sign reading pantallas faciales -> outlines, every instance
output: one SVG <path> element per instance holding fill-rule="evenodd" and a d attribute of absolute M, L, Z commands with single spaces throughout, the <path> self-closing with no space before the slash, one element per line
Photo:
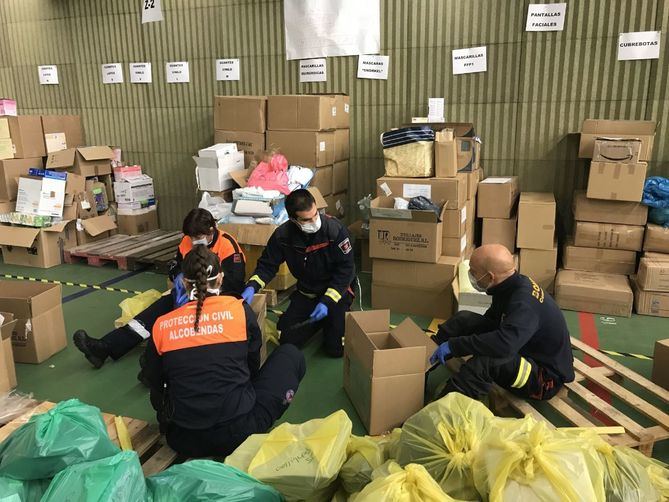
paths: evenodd
<path fill-rule="evenodd" d="M 660 51 L 660 44 L 661 32 L 657 31 L 640 32 L 620 33 L 618 41 L 618 60 L 632 60 L 655 59 L 659 59 Z"/>
<path fill-rule="evenodd" d="M 479 47 L 452 50 L 452 59 L 453 73 L 454 75 L 463 74 L 483 72 L 487 71 L 487 46 L 483 46 Z"/>
<path fill-rule="evenodd" d="M 556 3 L 554 4 L 530 4 L 528 7 L 528 12 L 526 24 L 526 31 L 563 31 L 566 13 L 567 3 Z"/>

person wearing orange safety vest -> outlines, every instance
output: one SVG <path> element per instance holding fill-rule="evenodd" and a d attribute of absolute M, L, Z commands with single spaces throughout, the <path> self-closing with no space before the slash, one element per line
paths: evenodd
<path fill-rule="evenodd" d="M 267 432 L 273 424 L 288 408 L 306 371 L 304 356 L 294 345 L 282 345 L 273 351 L 264 365 L 260 367 L 261 332 L 254 313 L 249 304 L 235 296 L 218 295 L 224 278 L 218 257 L 202 245 L 196 245 L 182 262 L 183 278 L 189 297 L 188 303 L 160 317 L 154 324 L 143 367 L 143 374 L 151 390 L 150 397 L 162 431 L 166 433 L 168 444 L 179 454 L 187 457 L 228 456 L 250 435 Z"/>

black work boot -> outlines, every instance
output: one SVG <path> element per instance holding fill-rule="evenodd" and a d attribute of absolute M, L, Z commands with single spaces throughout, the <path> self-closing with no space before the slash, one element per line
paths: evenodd
<path fill-rule="evenodd" d="M 90 337 L 84 330 L 77 330 L 72 337 L 75 345 L 85 356 L 88 361 L 97 369 L 101 368 L 109 355 L 108 350 L 104 341 Z"/>

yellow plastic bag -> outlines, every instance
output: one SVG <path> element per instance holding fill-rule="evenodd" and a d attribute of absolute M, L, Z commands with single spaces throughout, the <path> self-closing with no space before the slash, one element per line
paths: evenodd
<path fill-rule="evenodd" d="M 484 499 L 492 502 L 511 501 L 571 502 L 594 501 L 603 493 L 602 474 L 593 479 L 590 474 L 602 468 L 595 459 L 596 455 L 584 455 L 582 444 L 571 434 L 549 429 L 545 422 L 538 422 L 527 415 L 524 419 L 496 419 L 481 442 L 472 467 L 476 488 Z"/>
<path fill-rule="evenodd" d="M 416 464 L 410 464 L 402 468 L 396 462 L 390 461 L 373 472 L 374 480 L 359 493 L 350 497 L 349 502 L 451 502 L 456 501 L 444 492 L 423 466 Z"/>
<path fill-rule="evenodd" d="M 616 447 L 615 449 L 617 453 L 622 453 L 637 462 L 636 463 L 644 468 L 649 477 L 651 484 L 656 491 L 659 501 L 664 502 L 669 501 L 669 465 L 666 464 L 656 459 L 647 457 L 637 450 L 628 448 Z"/>
<path fill-rule="evenodd" d="M 133 297 L 123 300 L 119 305 L 122 313 L 121 317 L 116 320 L 116 324 L 123 326 L 137 315 L 154 303 L 162 296 L 162 293 L 154 289 L 150 289 Z"/>
<path fill-rule="evenodd" d="M 450 496 L 465 500 L 474 500 L 479 498 L 474 482 L 471 466 L 481 440 L 494 416 L 492 412 L 480 402 L 458 393 L 450 393 L 443 398 L 428 405 L 406 421 L 402 429 L 397 456 L 400 465 L 416 463 L 424 466 L 429 473 Z"/>
<path fill-rule="evenodd" d="M 344 411 L 340 410 L 323 419 L 315 419 L 299 425 L 283 423 L 268 434 L 251 436 L 234 452 L 226 458 L 225 463 L 246 472 L 255 478 L 272 486 L 284 495 L 287 501 L 295 500 L 322 501 L 329 500 L 336 488 L 334 483 L 346 458 L 346 449 L 352 428 L 352 423 Z"/>
<path fill-rule="evenodd" d="M 341 484 L 345 491 L 351 494 L 362 490 L 365 486 L 371 482 L 373 471 L 385 463 L 388 459 L 387 448 L 394 439 L 392 435 L 377 437 L 366 436 L 362 437 L 352 435 L 349 441 L 347 449 L 347 459 L 340 471 L 339 476 Z"/>

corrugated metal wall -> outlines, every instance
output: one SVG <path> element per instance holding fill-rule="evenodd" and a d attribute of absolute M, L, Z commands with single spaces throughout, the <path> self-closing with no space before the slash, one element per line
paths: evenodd
<path fill-rule="evenodd" d="M 0 4 L 0 94 L 17 98 L 21 113 L 81 113 L 89 143 L 121 145 L 127 159 L 139 162 L 156 180 L 162 225 L 178 228 L 183 214 L 196 202 L 192 153 L 213 141 L 212 103 L 214 94 L 268 94 L 310 92 L 347 92 L 352 96 L 351 201 L 371 191 L 383 168 L 378 140 L 381 131 L 408 122 L 412 115 L 426 115 L 428 97 L 445 96 L 448 120 L 474 122 L 484 142 L 484 163 L 487 173 L 520 175 L 523 189 L 554 190 L 564 211 L 575 188 L 585 185 L 586 164 L 577 158 L 577 133 L 584 118 L 654 119 L 660 122 L 651 173 L 669 175 L 668 104 L 669 59 L 665 57 L 668 43 L 669 3 L 665 0 L 581 0 L 569 2 L 564 33 L 526 33 L 524 29 L 528 0 L 382 0 L 382 53 L 392 56 L 389 81 L 369 81 L 356 79 L 357 57 L 328 58 L 328 83 L 298 84 L 297 62 L 284 60 L 282 1 L 276 0 L 162 0 L 165 22 L 140 25 L 141 0 L 3 0 Z M 662 52 L 660 61 L 617 62 L 616 43 L 619 31 L 663 30 Z M 488 73 L 452 76 L 450 59 L 452 48 L 488 45 Z M 221 57 L 241 57 L 241 81 L 215 82 L 214 59 Z M 164 69 L 166 61 L 190 61 L 191 84 L 165 84 Z M 153 85 L 128 84 L 127 62 L 153 62 Z M 100 63 L 123 62 L 126 84 L 104 86 L 101 82 Z M 37 64 L 59 64 L 60 86 L 38 86 Z"/>

